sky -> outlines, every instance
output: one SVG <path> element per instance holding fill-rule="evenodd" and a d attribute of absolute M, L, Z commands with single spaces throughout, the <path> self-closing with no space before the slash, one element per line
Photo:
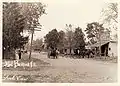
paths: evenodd
<path fill-rule="evenodd" d="M 42 0 L 42 3 L 46 5 L 46 11 L 47 15 L 42 15 L 40 19 L 39 19 L 42 26 L 42 27 L 41 31 L 36 31 L 34 35 L 34 40 L 38 38 L 39 38 L 39 39 L 44 37 L 49 31 L 56 28 L 58 31 L 63 30 L 65 30 L 65 25 L 67 24 L 71 24 L 76 27 L 80 27 L 84 30 L 86 27 L 87 23 L 89 23 L 99 21 L 100 17 L 101 17 L 101 13 L 102 9 L 103 8 L 107 5 L 106 4 L 103 0 Z"/>

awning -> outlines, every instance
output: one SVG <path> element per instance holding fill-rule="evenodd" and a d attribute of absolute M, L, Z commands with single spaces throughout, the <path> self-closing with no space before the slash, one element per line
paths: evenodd
<path fill-rule="evenodd" d="M 92 45 L 89 46 L 94 47 L 99 47 L 101 44 L 101 46 L 106 44 L 110 42 L 111 41 L 102 41 L 97 43 L 96 43 Z"/>

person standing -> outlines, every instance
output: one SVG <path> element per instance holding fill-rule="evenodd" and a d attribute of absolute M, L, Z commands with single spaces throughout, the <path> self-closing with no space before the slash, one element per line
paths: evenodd
<path fill-rule="evenodd" d="M 18 51 L 19 59 L 21 59 L 21 50 Z"/>

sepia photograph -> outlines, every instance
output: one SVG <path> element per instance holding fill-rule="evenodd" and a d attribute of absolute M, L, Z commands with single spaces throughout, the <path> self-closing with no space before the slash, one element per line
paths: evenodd
<path fill-rule="evenodd" d="M 37 2 L 2 2 L 2 82 L 5 83 L 117 83 L 118 81 L 118 33 L 117 35 L 118 27 L 118 3 L 116 2 L 113 3 L 105 2 L 102 0 L 51 0 L 44 0 Z"/>

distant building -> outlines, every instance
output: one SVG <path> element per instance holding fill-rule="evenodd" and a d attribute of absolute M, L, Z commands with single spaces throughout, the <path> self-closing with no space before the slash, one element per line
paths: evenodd
<path fill-rule="evenodd" d="M 101 43 L 99 42 L 100 43 L 96 43 L 92 45 L 89 46 L 92 48 L 96 48 L 98 51 L 98 49 L 101 44 L 101 55 L 104 56 L 110 56 L 110 57 L 114 56 L 114 57 L 118 56 L 117 50 L 117 46 L 118 44 L 117 40 L 112 40 L 108 41 L 101 41 Z"/>
<path fill-rule="evenodd" d="M 116 41 L 111 41 L 109 42 L 109 46 L 108 55 L 111 56 L 118 56 L 117 49 L 118 42 Z"/>

